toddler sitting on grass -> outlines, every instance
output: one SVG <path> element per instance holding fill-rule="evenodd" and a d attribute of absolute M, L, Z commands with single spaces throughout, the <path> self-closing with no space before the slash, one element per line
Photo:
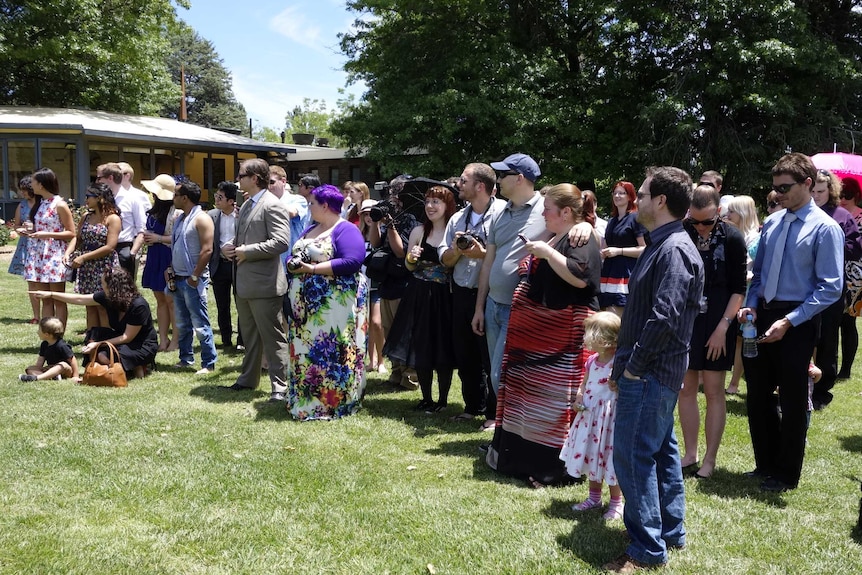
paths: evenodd
<path fill-rule="evenodd" d="M 24 382 L 41 380 L 69 378 L 77 380 L 79 373 L 77 361 L 70 345 L 63 340 L 64 330 L 63 324 L 57 317 L 45 317 L 40 320 L 38 330 L 39 337 L 42 341 L 36 363 L 26 368 L 25 373 L 19 376 L 19 380 Z"/>

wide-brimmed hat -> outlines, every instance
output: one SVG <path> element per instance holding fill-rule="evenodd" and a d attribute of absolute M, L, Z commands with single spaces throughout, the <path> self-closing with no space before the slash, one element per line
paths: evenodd
<path fill-rule="evenodd" d="M 176 183 L 173 177 L 167 174 L 160 174 L 153 180 L 143 180 L 141 183 L 144 188 L 156 196 L 160 200 L 168 201 L 173 199 Z"/>
<path fill-rule="evenodd" d="M 362 201 L 359 213 L 365 213 L 370 211 L 372 207 L 378 203 L 376 200 L 368 199 Z"/>

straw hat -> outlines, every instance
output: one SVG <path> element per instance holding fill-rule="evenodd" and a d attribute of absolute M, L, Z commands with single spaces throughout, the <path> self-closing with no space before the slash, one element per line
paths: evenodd
<path fill-rule="evenodd" d="M 167 174 L 160 174 L 153 180 L 143 180 L 141 183 L 144 188 L 156 196 L 160 200 L 168 201 L 173 199 L 176 183 L 173 177 Z"/>

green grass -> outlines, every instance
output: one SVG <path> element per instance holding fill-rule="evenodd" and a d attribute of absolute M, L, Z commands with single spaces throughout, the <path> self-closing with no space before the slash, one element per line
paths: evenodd
<path fill-rule="evenodd" d="M 461 405 L 452 405 L 444 415 L 428 416 L 409 410 L 419 398 L 416 392 L 386 393 L 379 379 L 370 379 L 364 408 L 358 415 L 334 422 L 294 422 L 282 406 L 266 403 L 268 388 L 238 394 L 216 388 L 235 380 L 241 356 L 221 354 L 215 374 L 201 378 L 171 370 L 177 354 L 160 354 L 157 373 L 124 389 L 87 388 L 64 382 L 21 384 L 16 377 L 34 358 L 38 343 L 35 327 L 23 324 L 30 312 L 22 280 L 4 273 L 0 275 L 0 370 L 0 573 L 129 573 L 228 574 L 243 573 L 428 574 L 430 563 L 439 574 L 597 574 L 601 564 L 625 550 L 625 536 L 620 523 L 605 527 L 597 512 L 575 517 L 568 506 L 586 496 L 586 485 L 534 491 L 488 470 L 476 448 L 491 436 L 477 431 L 479 423 L 449 423 Z M 802 481 L 796 492 L 766 496 L 740 474 L 753 466 L 742 397 L 730 398 L 728 426 L 716 473 L 710 481 L 686 480 L 688 549 L 672 554 L 668 573 L 855 574 L 862 572 L 862 550 L 851 534 L 859 504 L 862 442 L 862 378 L 839 383 L 833 405 L 814 416 Z M 70 306 L 70 341 L 79 349 L 84 309 Z M 455 385 L 453 403 L 461 396 Z"/>

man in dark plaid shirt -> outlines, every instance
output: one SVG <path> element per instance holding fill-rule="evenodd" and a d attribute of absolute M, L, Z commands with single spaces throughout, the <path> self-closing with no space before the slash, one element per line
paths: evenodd
<path fill-rule="evenodd" d="M 667 549 L 685 546 L 684 514 L 685 500 L 678 446 L 674 433 L 674 411 L 688 361 L 689 345 L 695 316 L 701 311 L 704 276 L 702 258 L 681 224 L 691 202 L 692 182 L 689 175 L 678 167 L 651 168 L 637 195 L 638 219 L 649 232 L 646 249 L 639 258 L 630 278 L 628 302 L 623 317 L 611 381 L 619 391 L 614 435 L 614 465 L 625 500 L 624 522 L 632 541 L 623 555 L 604 566 L 609 571 L 627 573 L 640 568 L 660 566 L 667 562 Z"/>

